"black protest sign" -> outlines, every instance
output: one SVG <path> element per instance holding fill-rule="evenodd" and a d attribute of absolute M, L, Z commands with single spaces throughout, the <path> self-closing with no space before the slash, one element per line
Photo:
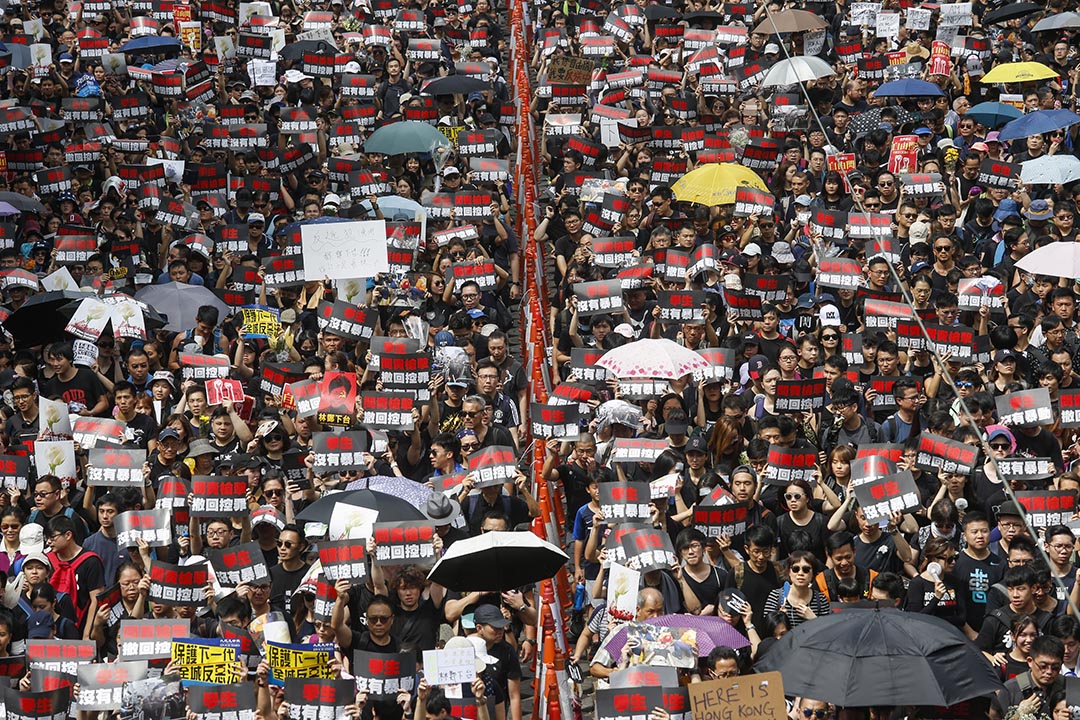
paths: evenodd
<path fill-rule="evenodd" d="M 670 447 L 666 439 L 632 438 L 615 438 L 609 460 L 612 463 L 653 463 L 665 451 Z"/>
<path fill-rule="evenodd" d="M 711 367 L 700 370 L 695 370 L 695 378 L 710 380 L 732 380 L 736 366 L 735 357 L 736 352 L 734 348 L 707 348 L 696 351 L 710 363 Z"/>
<path fill-rule="evenodd" d="M 367 553 L 364 541 L 355 539 L 344 540 L 319 543 L 319 555 L 323 572 L 328 579 L 335 582 L 339 580 L 348 580 L 354 583 L 364 580 L 367 576 Z"/>
<path fill-rule="evenodd" d="M 172 541 L 170 517 L 170 510 L 166 508 L 156 508 L 151 510 L 127 511 L 116 516 L 114 520 L 117 546 L 124 548 L 135 547 L 140 539 L 144 541 L 151 547 L 167 547 Z"/>
<path fill-rule="evenodd" d="M 430 398 L 430 392 L 428 387 L 431 377 L 432 355 L 422 352 L 409 352 L 400 354 L 383 354 L 379 356 L 379 378 L 386 390 L 404 390 L 410 392 L 418 402 L 427 402 Z"/>
<path fill-rule="evenodd" d="M 892 216 L 884 214 L 872 213 L 851 213 L 848 218 L 849 230 L 849 237 L 858 240 L 876 240 L 892 238 L 893 234 L 891 226 L 893 222 Z M 869 252 L 867 257 L 874 257 Z"/>
<path fill-rule="evenodd" d="M 770 216 L 774 213 L 775 199 L 771 193 L 747 186 L 740 186 L 736 188 L 734 213 L 733 217 Z"/>
<path fill-rule="evenodd" d="M 49 692 L 61 689 L 67 690 L 77 682 L 77 676 L 63 672 L 38 668 L 34 668 L 31 673 L 30 682 L 30 693 L 36 693 Z M 79 665 L 80 669 L 87 666 Z"/>
<path fill-rule="evenodd" d="M 982 187 L 1011 189 L 1017 187 L 1020 181 L 1022 166 L 1018 163 L 1012 163 L 986 158 L 981 163 L 977 180 L 978 185 Z"/>
<path fill-rule="evenodd" d="M 124 684 L 147 679 L 147 661 L 130 661 L 118 663 L 95 663 L 88 665 L 80 665 L 78 677 L 79 685 L 79 710 L 119 710 L 123 704 L 124 692 Z"/>
<path fill-rule="evenodd" d="M 655 708 L 663 708 L 664 687 L 643 684 L 635 687 L 600 689 L 596 691 L 595 707 L 596 711 L 596 720 L 638 720 L 651 714 Z M 629 668 L 645 671 L 651 668 L 635 667 Z"/>
<path fill-rule="evenodd" d="M 1045 528 L 1050 526 L 1067 524 L 1076 511 L 1076 494 L 1071 491 L 1055 491 L 1019 491 L 1015 493 L 1017 502 L 1025 509 L 1026 518 L 1034 528 Z"/>
<path fill-rule="evenodd" d="M 873 479 L 855 486 L 852 488 L 868 524 L 875 524 L 888 521 L 892 513 L 909 511 L 920 506 L 918 489 L 910 471 L 905 471 Z"/>
<path fill-rule="evenodd" d="M 759 320 L 763 319 L 762 302 L 760 297 L 744 291 L 737 291 L 725 287 L 723 292 L 726 307 L 729 313 L 739 320 Z"/>
<path fill-rule="evenodd" d="M 160 604 L 172 606 L 188 606 L 201 607 L 207 604 L 204 589 L 209 581 L 209 568 L 205 562 L 181 567 L 156 560 L 151 566 L 150 574 L 151 582 L 148 598 Z"/>
<path fill-rule="evenodd" d="M 24 492 L 27 488 L 29 473 L 29 458 L 15 455 L 1 455 L 0 460 L 0 486 L 5 489 L 15 488 Z"/>
<path fill-rule="evenodd" d="M 233 477 L 196 475 L 191 482 L 192 498 L 189 510 L 192 516 L 204 518 L 229 518 L 248 514 L 247 493 L 247 479 Z"/>
<path fill-rule="evenodd" d="M 469 457 L 469 471 L 474 474 L 475 480 L 474 487 L 481 488 L 514 481 L 517 473 L 517 459 L 514 448 L 507 446 L 491 446 L 477 451 Z"/>
<path fill-rule="evenodd" d="M 910 305 L 898 302 L 893 302 L 888 300 L 872 299 L 867 298 L 864 303 L 864 311 L 865 325 L 867 329 L 876 329 L 891 330 L 895 329 L 900 319 L 914 319 L 914 312 Z"/>
<path fill-rule="evenodd" d="M 969 474 L 975 469 L 979 448 L 933 434 L 924 432 L 920 437 L 916 460 L 916 465 L 922 468 L 947 473 Z"/>
<path fill-rule="evenodd" d="M 1060 424 L 1062 428 L 1073 428 L 1080 427 L 1080 388 L 1062 388 L 1059 392 L 1059 402 Z"/>
<path fill-rule="evenodd" d="M 227 378 L 230 370 L 230 364 L 228 358 L 196 353 L 179 353 L 179 359 L 181 366 L 181 373 L 184 379 L 201 380 Z"/>
<path fill-rule="evenodd" d="M 558 405 L 535 403 L 531 403 L 529 408 L 532 426 L 532 432 L 535 436 L 543 438 L 576 438 L 579 433 L 580 414 L 577 402 L 571 405 L 563 404 Z"/>
<path fill-rule="evenodd" d="M 262 371 L 259 388 L 260 392 L 271 395 L 278 396 L 284 396 L 285 385 L 307 379 L 303 363 L 273 363 L 267 362 L 262 364 Z"/>
<path fill-rule="evenodd" d="M 1048 388 L 1040 387 L 997 396 L 996 403 L 998 422 L 1009 427 L 1026 428 L 1039 427 L 1049 425 L 1053 422 L 1053 410 Z"/>
<path fill-rule="evenodd" d="M 599 495 L 598 502 L 605 519 L 608 523 L 615 524 L 626 522 L 646 522 L 650 521 L 651 499 L 651 488 L 649 482 L 621 482 L 605 482 L 598 485 Z"/>
<path fill-rule="evenodd" d="M 365 471 L 369 466 L 363 455 L 369 452 L 369 437 L 367 432 L 352 431 L 343 433 L 323 432 L 313 433 L 312 444 L 313 470 L 317 476 L 342 471 Z"/>
<path fill-rule="evenodd" d="M 117 643 L 120 660 L 166 660 L 170 658 L 174 638 L 182 638 L 191 636 L 191 625 L 188 619 L 161 618 L 140 620 L 128 619 L 121 620 Z"/>
<path fill-rule="evenodd" d="M 392 565 L 434 564 L 435 559 L 432 541 L 434 537 L 434 527 L 429 520 L 420 521 L 376 522 L 373 527 L 373 537 L 376 549 L 375 560 L 382 567 Z"/>
<path fill-rule="evenodd" d="M 800 479 L 812 482 L 814 473 L 816 469 L 817 457 L 815 450 L 788 449 L 777 445 L 770 445 L 768 453 L 768 463 L 763 478 L 767 484 L 784 486 L 794 480 Z"/>
<path fill-rule="evenodd" d="M 702 324 L 705 320 L 705 314 L 704 305 L 706 301 L 705 290 L 665 290 L 658 293 L 658 306 L 660 310 L 659 320 L 663 322 L 673 322 L 695 324 Z"/>
<path fill-rule="evenodd" d="M 625 266 L 634 262 L 634 252 L 637 240 L 633 237 L 602 237 L 592 239 L 593 261 L 597 267 L 616 268 Z"/>
<path fill-rule="evenodd" d="M 293 405 L 298 417 L 310 417 L 317 414 L 320 401 L 321 385 L 318 381 L 306 380 L 299 382 L 287 384 L 286 397 L 291 396 Z"/>
<path fill-rule="evenodd" d="M 789 278 L 781 275 L 762 275 L 751 273 L 745 273 L 743 277 L 743 287 L 746 293 L 759 297 L 764 303 L 773 303 L 786 301 Z"/>
<path fill-rule="evenodd" d="M 573 289 L 574 294 L 577 299 L 577 311 L 579 316 L 589 316 L 599 314 L 606 314 L 620 310 L 623 306 L 621 282 L 617 279 L 574 284 Z"/>
<path fill-rule="evenodd" d="M 669 249 L 663 252 L 663 275 L 666 280 L 673 281 L 681 281 L 685 280 L 690 264 L 691 256 L 689 252 L 675 249 Z"/>
<path fill-rule="evenodd" d="M 267 287 L 275 288 L 302 285 L 305 281 L 302 255 L 297 255 L 283 256 L 266 258 L 261 262 L 264 269 L 263 281 Z"/>
<path fill-rule="evenodd" d="M 824 405 L 826 383 L 825 379 L 808 379 L 804 380 L 779 380 L 776 387 L 775 410 L 779 413 L 797 413 L 820 410 Z"/>
<path fill-rule="evenodd" d="M 948 326 L 936 324 L 926 324 L 926 337 L 940 355 L 948 354 L 957 359 L 966 359 L 972 356 L 976 336 L 976 332 L 971 328 L 963 326 Z"/>
<path fill-rule="evenodd" d="M 367 652 L 357 650 L 354 654 L 352 670 L 356 681 L 356 692 L 366 692 L 371 696 L 392 696 L 402 691 L 411 692 L 415 684 L 416 666 L 416 656 L 414 652 L 390 653 Z"/>
<path fill-rule="evenodd" d="M 1057 472 L 1052 459 L 1044 457 L 1011 457 L 996 460 L 997 471 L 1000 477 L 1007 481 L 1020 480 L 1024 481 L 1033 480 L 1044 480 L 1050 478 Z"/>
<path fill-rule="evenodd" d="M 92 448 L 89 453 L 89 461 L 86 470 L 87 486 L 143 487 L 143 465 L 146 460 L 146 451 L 108 448 Z"/>
<path fill-rule="evenodd" d="M 737 503 L 724 505 L 709 505 L 699 504 L 694 508 L 693 521 L 693 526 L 709 537 L 731 536 L 740 535 L 746 531 L 750 517 L 750 507 L 748 503 Z"/>
<path fill-rule="evenodd" d="M 188 707 L 192 713 L 201 720 L 253 720 L 256 706 L 254 684 L 246 682 L 234 683 L 236 684 L 221 685 L 194 683 L 188 685 L 187 699 Z"/>
<path fill-rule="evenodd" d="M 857 289 L 863 282 L 862 270 L 858 261 L 846 259 L 828 259 L 820 261 L 817 282 L 820 286 L 844 289 Z"/>
<path fill-rule="evenodd" d="M 232 587 L 245 583 L 250 584 L 258 584 L 269 581 L 269 571 L 261 549 L 258 542 L 251 542 L 217 550 L 208 551 L 209 558 L 213 566 L 218 583 L 223 586 Z"/>
<path fill-rule="evenodd" d="M 494 290 L 499 282 L 495 272 L 495 267 L 493 261 L 484 261 L 482 262 L 464 262 L 452 264 L 448 269 L 446 275 L 447 280 L 453 279 L 456 288 L 460 288 L 464 282 L 472 281 L 477 283 L 479 290 L 484 291 Z"/>
<path fill-rule="evenodd" d="M 346 710 L 355 701 L 356 689 L 354 681 L 349 679 L 301 678 L 287 678 L 284 682 L 284 700 L 288 705 L 290 717 L 307 718 L 314 720 L 334 720 L 347 716 Z"/>
<path fill-rule="evenodd" d="M 409 431 L 413 429 L 413 420 L 412 411 L 415 406 L 415 396 L 409 392 L 366 392 L 361 395 L 361 405 L 363 412 L 363 424 L 368 427 L 372 427 L 385 430 L 394 430 Z"/>
<path fill-rule="evenodd" d="M 646 528 L 629 533 L 621 538 L 621 543 L 626 559 L 627 566 L 642 573 L 657 569 L 669 569 L 678 561 L 670 537 L 665 531 L 652 528 Z"/>
<path fill-rule="evenodd" d="M 96 655 L 96 643 L 91 640 L 29 639 L 26 645 L 26 657 L 31 670 L 44 669 L 62 672 L 72 675 L 76 674 L 78 665 L 93 662 Z"/>
<path fill-rule="evenodd" d="M 68 717 L 72 696 L 71 688 L 65 687 L 37 692 L 22 692 L 12 688 L 5 688 L 2 694 L 5 713 L 4 717 L 10 720 L 61 720 Z M 74 669 L 70 674 L 74 677 L 76 673 Z"/>
<path fill-rule="evenodd" d="M 325 332 L 342 337 L 357 340 L 369 340 L 373 337 L 375 325 L 378 318 L 377 312 L 351 304 L 342 300 L 336 300 L 332 303 L 324 301 L 319 304 L 317 312 L 317 318 L 320 328 Z"/>

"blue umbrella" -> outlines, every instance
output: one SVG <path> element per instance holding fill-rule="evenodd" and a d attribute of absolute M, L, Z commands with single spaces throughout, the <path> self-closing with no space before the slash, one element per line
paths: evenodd
<path fill-rule="evenodd" d="M 995 128 L 1023 116 L 1023 112 L 1014 106 L 999 102 L 982 102 L 972 107 L 965 113 L 964 117 L 971 118 L 983 125 L 990 128 Z"/>
<path fill-rule="evenodd" d="M 1035 135 L 1043 134 L 1070 127 L 1080 122 L 1080 116 L 1069 110 L 1039 110 L 1012 121 L 1005 125 L 1000 131 L 999 140 L 1005 142 L 1026 138 Z"/>
<path fill-rule="evenodd" d="M 182 45 L 178 38 L 165 36 L 146 35 L 130 40 L 119 48 L 120 53 L 131 54 L 153 54 L 173 51 L 178 52 Z"/>
<path fill-rule="evenodd" d="M 880 97 L 934 97 L 945 95 L 937 85 L 926 81 L 910 78 L 904 78 L 884 83 L 874 91 L 875 96 Z"/>

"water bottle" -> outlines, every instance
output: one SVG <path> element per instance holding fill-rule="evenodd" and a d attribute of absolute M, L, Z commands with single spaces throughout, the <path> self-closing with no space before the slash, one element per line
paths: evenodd
<path fill-rule="evenodd" d="M 583 608 L 586 600 L 585 583 L 577 583 L 574 598 L 574 610 L 580 612 Z"/>

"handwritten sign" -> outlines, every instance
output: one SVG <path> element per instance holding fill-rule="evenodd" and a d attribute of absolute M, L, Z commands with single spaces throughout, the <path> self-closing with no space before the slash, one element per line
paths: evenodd
<path fill-rule="evenodd" d="M 741 677 L 719 679 L 689 685 L 690 709 L 695 719 L 702 720 L 743 717 L 752 717 L 758 720 L 783 720 L 787 717 L 781 672 L 769 672 Z"/>
<path fill-rule="evenodd" d="M 368 220 L 337 223 L 325 223 L 301 226 L 301 232 L 305 279 L 309 281 L 321 281 L 326 278 L 335 279 L 346 279 L 360 277 L 371 277 L 377 274 L 388 272 L 390 268 L 387 255 L 385 220 Z"/>

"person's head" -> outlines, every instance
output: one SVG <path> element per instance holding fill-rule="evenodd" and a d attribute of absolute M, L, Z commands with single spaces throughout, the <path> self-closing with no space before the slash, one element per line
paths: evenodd
<path fill-rule="evenodd" d="M 26 516 L 21 509 L 17 507 L 9 506 L 0 513 L 0 531 L 8 547 L 13 548 L 20 544 L 20 533 L 23 527 L 26 523 Z"/>
<path fill-rule="evenodd" d="M 118 582 L 123 600 L 129 603 L 135 603 L 139 596 L 139 584 L 143 576 L 143 570 L 138 566 L 131 562 L 126 562 L 120 565 L 117 575 Z"/>
<path fill-rule="evenodd" d="M 755 567 L 764 567 L 769 560 L 777 539 L 773 530 L 767 526 L 759 524 L 748 528 L 744 536 L 744 548 L 750 564 Z"/>
<path fill-rule="evenodd" d="M 643 622 L 652 618 L 658 617 L 664 614 L 664 606 L 663 595 L 657 590 L 653 588 L 644 588 L 639 591 L 636 615 L 635 620 L 639 622 Z"/>
<path fill-rule="evenodd" d="M 508 516 L 500 510 L 489 510 L 484 515 L 481 522 L 481 533 L 496 532 L 506 532 L 510 530 L 510 520 Z M 494 489 L 498 490 L 501 488 L 497 487 Z"/>
<path fill-rule="evenodd" d="M 397 598 L 402 608 L 408 611 L 414 610 L 419 604 L 422 599 L 422 595 L 426 585 L 426 577 L 413 566 L 405 566 L 393 579 L 390 586 L 390 590 Z"/>
<path fill-rule="evenodd" d="M 1048 634 L 1062 640 L 1064 648 L 1064 665 L 1071 667 L 1075 667 L 1080 656 L 1080 621 L 1074 615 L 1058 615 L 1051 621 L 1047 629 Z"/>
<path fill-rule="evenodd" d="M 63 557 L 77 547 L 76 538 L 76 526 L 73 519 L 65 515 L 61 515 L 50 519 L 46 531 L 46 540 L 48 545 L 54 552 Z"/>
<path fill-rule="evenodd" d="M 393 623 L 395 614 L 393 605 L 389 597 L 378 593 L 371 600 L 365 613 L 366 625 L 372 637 L 378 640 L 383 640 L 389 636 Z"/>
<path fill-rule="evenodd" d="M 207 545 L 214 549 L 223 549 L 229 546 L 231 542 L 233 534 L 233 529 L 231 523 L 227 519 L 221 518 L 213 518 L 208 521 L 206 527 L 206 535 Z"/>
<path fill-rule="evenodd" d="M 841 577 L 846 577 L 855 573 L 855 541 L 853 536 L 844 530 L 828 537 L 825 543 L 826 552 L 837 575 Z"/>
<path fill-rule="evenodd" d="M 294 524 L 287 524 L 280 531 L 276 542 L 279 562 L 290 562 L 299 559 L 307 549 L 306 537 L 300 527 Z"/>
<path fill-rule="evenodd" d="M 817 570 L 817 561 L 812 552 L 804 550 L 797 550 L 790 553 L 787 562 L 788 580 L 794 587 L 806 588 L 811 585 Z"/>
<path fill-rule="evenodd" d="M 102 529 L 111 529 L 116 516 L 123 511 L 124 504 L 119 495 L 112 492 L 107 492 L 99 497 L 95 503 L 98 521 Z"/>
<path fill-rule="evenodd" d="M 445 432 L 437 434 L 432 441 L 429 455 L 433 466 L 438 468 L 453 467 L 458 462 L 461 444 L 457 436 L 452 433 Z"/>
<path fill-rule="evenodd" d="M 1037 554 L 1037 549 L 1033 540 L 1028 535 L 1017 535 L 1010 544 L 1007 560 L 1008 567 L 1015 567 L 1029 564 L 1034 561 Z"/>
<path fill-rule="evenodd" d="M 706 660 L 706 667 L 711 679 L 732 678 L 739 676 L 740 670 L 738 656 L 735 650 L 727 646 L 717 645 L 709 654 Z"/>
<path fill-rule="evenodd" d="M 1062 565 L 1066 565 L 1074 549 L 1075 540 L 1071 530 L 1065 525 L 1056 525 L 1047 528 L 1044 535 L 1046 549 L 1051 561 Z"/>
<path fill-rule="evenodd" d="M 976 510 L 968 510 L 962 520 L 963 536 L 967 546 L 976 552 L 982 552 L 989 545 L 990 531 L 990 525 L 989 520 L 983 511 Z"/>
<path fill-rule="evenodd" d="M 1033 682 L 1041 688 L 1047 688 L 1059 678 L 1064 656 L 1064 646 L 1062 641 L 1058 638 L 1047 635 L 1043 635 L 1032 641 L 1027 661 Z"/>
<path fill-rule="evenodd" d="M 1030 605 L 1033 599 L 1033 589 L 1036 583 L 1035 569 L 1030 565 L 1007 568 L 1004 574 L 1003 579 L 1010 608 L 1014 612 L 1021 612 Z"/>
<path fill-rule="evenodd" d="M 832 708 L 827 702 L 805 698 L 800 698 L 797 705 L 796 712 L 796 717 L 808 720 L 830 720 L 832 717 Z"/>
<path fill-rule="evenodd" d="M 54 373 L 65 375 L 72 369 L 74 361 L 73 345 L 69 342 L 61 341 L 50 344 L 46 349 L 45 354 L 46 362 Z"/>
<path fill-rule="evenodd" d="M 1024 658 L 1029 656 L 1031 650 L 1031 646 L 1034 641 L 1040 634 L 1038 624 L 1033 616 L 1025 613 L 1020 613 L 1013 618 L 1010 629 L 1010 634 L 1012 638 L 1014 647 L 1018 649 Z"/>
<path fill-rule="evenodd" d="M 932 537 L 925 543 L 923 554 L 925 564 L 924 569 L 931 563 L 936 563 L 940 565 L 945 573 L 952 571 L 955 565 L 958 551 L 955 543 L 947 537 Z"/>
<path fill-rule="evenodd" d="M 62 504 L 62 484 L 59 478 L 53 475 L 44 475 L 39 477 L 35 484 L 33 497 L 35 507 L 47 515 L 52 515 Z"/>
<path fill-rule="evenodd" d="M 675 547 L 677 554 L 689 565 L 696 565 L 704 559 L 705 549 L 708 544 L 708 538 L 699 530 L 692 527 L 682 529 L 676 538 Z"/>

